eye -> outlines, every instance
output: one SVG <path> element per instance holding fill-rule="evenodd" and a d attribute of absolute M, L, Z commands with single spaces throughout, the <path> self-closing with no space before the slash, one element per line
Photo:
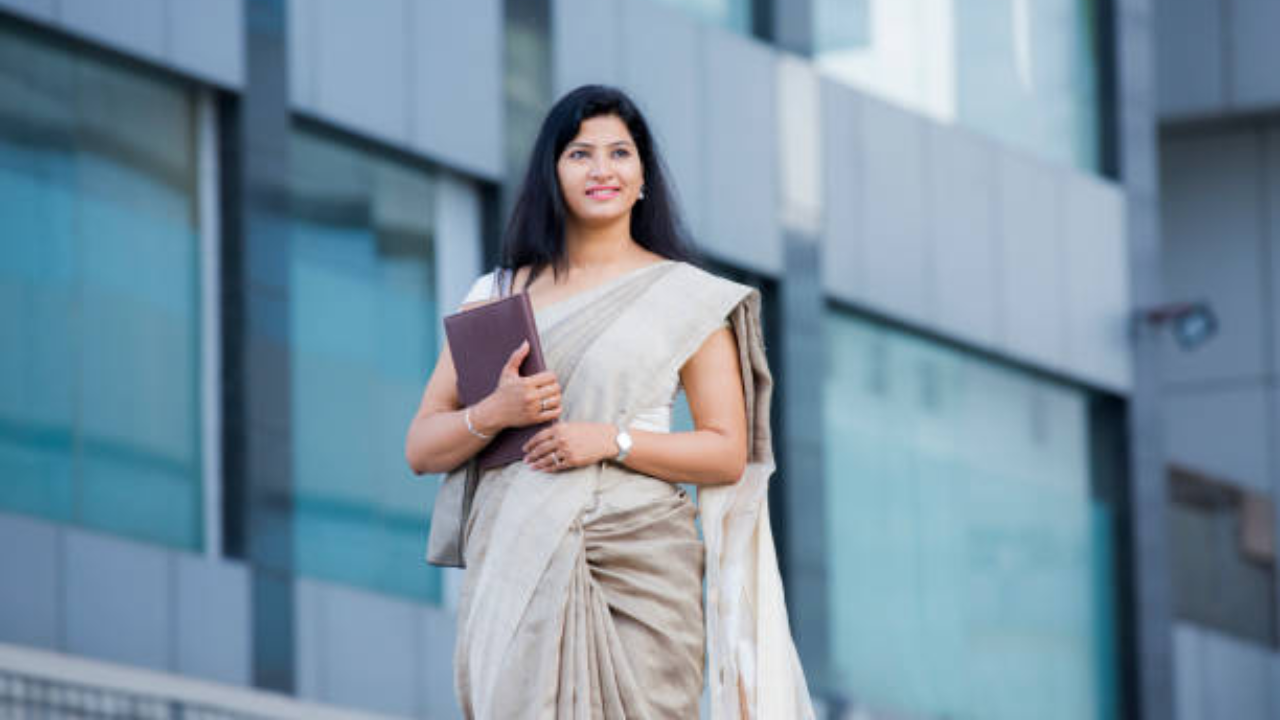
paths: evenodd
<path fill-rule="evenodd" d="M 630 156 L 630 152 L 626 149 L 620 148 L 615 150 L 615 156 L 626 157 Z"/>
<path fill-rule="evenodd" d="M 569 157 L 572 159 L 577 159 L 581 155 L 585 154 L 585 150 L 577 149 L 569 152 Z"/>

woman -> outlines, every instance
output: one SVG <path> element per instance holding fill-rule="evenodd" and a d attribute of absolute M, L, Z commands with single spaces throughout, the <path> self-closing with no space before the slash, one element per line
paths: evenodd
<path fill-rule="evenodd" d="M 617 89 L 593 85 L 575 89 L 554 105 L 541 128 L 504 241 L 502 267 L 478 280 L 462 306 L 470 307 L 519 287 L 530 294 L 548 371 L 522 378 L 516 371 L 529 349 L 523 345 L 511 354 L 494 393 L 469 408 L 460 408 L 451 354 L 443 349 L 406 438 L 407 460 L 416 473 L 451 471 L 445 485 L 459 482 L 460 468 L 501 429 L 557 420 L 526 442 L 524 460 L 482 473 L 464 528 L 466 577 L 459 602 L 455 678 L 460 705 L 468 718 L 696 718 L 703 685 L 704 644 L 710 654 L 711 715 L 715 718 L 812 718 L 807 688 L 789 635 L 764 496 L 773 465 L 768 416 L 772 380 L 763 355 L 757 290 L 716 277 L 692 265 L 653 138 L 635 105 Z M 696 429 L 669 433 L 671 405 L 683 385 Z M 705 544 L 698 539 L 693 503 L 678 483 L 697 483 Z M 706 632 L 702 602 L 703 574 L 707 580 Z"/>

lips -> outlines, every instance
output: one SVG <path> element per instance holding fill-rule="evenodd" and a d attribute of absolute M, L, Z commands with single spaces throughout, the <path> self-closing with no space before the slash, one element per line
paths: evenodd
<path fill-rule="evenodd" d="M 586 194 L 590 197 L 597 199 L 609 199 L 617 196 L 620 192 L 619 186 L 595 186 L 587 189 Z"/>

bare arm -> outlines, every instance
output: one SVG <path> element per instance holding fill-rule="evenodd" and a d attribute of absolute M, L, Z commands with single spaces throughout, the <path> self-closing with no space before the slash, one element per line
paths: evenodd
<path fill-rule="evenodd" d="M 406 461 L 415 474 L 447 472 L 459 466 L 488 444 L 489 440 L 478 437 L 467 429 L 457 390 L 457 377 L 450 350 L 446 341 L 422 396 L 419 408 L 409 426 L 405 444 Z M 560 389 L 553 373 L 546 372 L 520 377 L 517 369 L 528 352 L 526 345 L 511 354 L 495 392 L 471 408 L 472 427 L 491 438 L 504 428 L 519 426 L 555 419 L 560 413 Z M 479 302 L 463 305 L 464 309 L 485 304 Z"/>
<path fill-rule="evenodd" d="M 735 482 L 742 476 L 747 460 L 747 435 L 745 401 L 736 339 L 727 327 L 713 332 L 680 372 L 695 427 L 693 431 L 670 433 L 630 430 L 634 445 L 623 464 L 635 471 L 675 483 L 712 484 Z M 553 455 L 558 454 L 562 460 L 559 470 L 612 459 L 618 452 L 615 427 L 607 423 L 558 423 L 534 436 L 525 446 L 526 463 L 546 471 L 556 471 Z"/>

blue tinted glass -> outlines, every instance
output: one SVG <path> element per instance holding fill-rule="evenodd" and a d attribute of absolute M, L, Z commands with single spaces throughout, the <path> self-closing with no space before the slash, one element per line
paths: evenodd
<path fill-rule="evenodd" d="M 1040 156 L 1085 170 L 1099 170 L 1099 60 L 1096 45 L 1098 0 L 1013 0 L 943 3 L 926 0 L 814 0 L 815 60 L 822 71 L 865 91 L 944 122 L 963 125 Z"/>
<path fill-rule="evenodd" d="M 305 575 L 429 601 L 439 600 L 439 571 L 422 560 L 436 483 L 413 476 L 404 459 L 404 433 L 421 397 L 425 369 L 433 368 L 438 348 L 431 210 L 433 188 L 429 174 L 318 135 L 298 130 L 291 144 L 293 212 L 290 282 L 293 458 L 297 569 Z"/>
<path fill-rule="evenodd" d="M 677 7 L 703 20 L 748 36 L 752 32 L 751 13 L 751 0 L 657 0 L 666 4 Z"/>
<path fill-rule="evenodd" d="M 0 507 L 181 548 L 199 549 L 203 532 L 199 436 L 198 296 L 193 101 L 184 87 L 79 55 L 37 35 L 0 23 L 0 343 L 4 348 L 0 368 Z"/>
<path fill-rule="evenodd" d="M 1114 549 L 1112 510 L 1092 496 L 1089 472 L 1087 401 L 1084 392 L 1045 381 L 831 310 L 825 323 L 829 356 L 824 403 L 827 552 L 826 563 L 832 620 L 831 661 L 840 690 L 876 712 L 924 717 L 1021 718 L 1107 718 L 1116 716 L 1113 603 L 1110 578 Z"/>

